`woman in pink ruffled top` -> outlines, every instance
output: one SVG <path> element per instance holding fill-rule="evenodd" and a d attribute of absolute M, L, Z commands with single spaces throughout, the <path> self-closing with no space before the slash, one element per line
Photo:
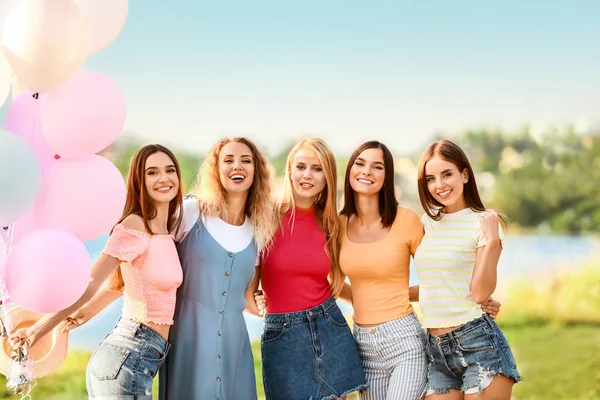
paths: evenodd
<path fill-rule="evenodd" d="M 127 196 L 123 215 L 113 229 L 101 256 L 93 267 L 89 284 L 84 294 L 71 306 L 58 312 L 46 315 L 29 328 L 19 330 L 10 338 L 14 347 L 27 340 L 34 347 L 37 339 L 47 334 L 67 317 L 81 308 L 93 298 L 105 283 L 112 289 L 112 300 L 124 295 L 123 315 L 113 330 L 100 345 L 91 358 L 86 373 L 88 394 L 90 399 L 114 400 L 119 399 L 152 399 L 152 382 L 166 356 L 170 346 L 168 342 L 169 330 L 173 322 L 177 288 L 181 285 L 183 277 L 181 266 L 171 232 L 176 232 L 181 224 L 182 193 L 180 168 L 174 154 L 163 146 L 155 144 L 143 147 L 133 156 L 127 181 Z M 105 301 L 103 306 L 110 304 Z"/>

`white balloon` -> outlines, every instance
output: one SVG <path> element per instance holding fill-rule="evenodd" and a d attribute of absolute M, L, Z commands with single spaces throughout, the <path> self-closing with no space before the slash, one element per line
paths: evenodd
<path fill-rule="evenodd" d="M 89 34 L 86 17 L 72 0 L 20 0 L 14 6 L 6 19 L 3 32 L 3 43 L 7 61 L 20 81 L 33 91 L 46 92 L 66 82 L 84 62 L 88 54 L 89 48 Z"/>
<path fill-rule="evenodd" d="M 0 108 L 5 103 L 10 89 L 12 77 L 12 72 L 8 63 L 5 58 L 3 51 L 0 51 Z M 4 26 L 7 17 L 17 0 L 0 0 L 0 27 Z M 2 43 L 2 29 L 0 29 L 0 43 Z"/>
<path fill-rule="evenodd" d="M 17 1 L 18 0 L 0 0 L 0 26 L 4 26 L 4 21 L 5 23 L 6 18 L 12 9 L 15 3 L 16 5 Z M 1 37 L 1 32 L 0 35 Z"/>
<path fill-rule="evenodd" d="M 32 207 L 40 190 L 42 177 L 42 170 L 36 154 L 32 147 L 22 138 L 12 133 L 0 130 L 0 189 L 0 227 L 7 226 L 16 221 Z"/>
<path fill-rule="evenodd" d="M 4 104 L 10 91 L 11 86 L 12 72 L 3 54 L 2 55 L 0 51 L 0 108 Z"/>
<path fill-rule="evenodd" d="M 102 50 L 115 40 L 124 26 L 128 13 L 128 0 L 75 0 L 76 3 L 87 17 L 90 31 L 90 45 L 89 54 L 97 53 Z"/>

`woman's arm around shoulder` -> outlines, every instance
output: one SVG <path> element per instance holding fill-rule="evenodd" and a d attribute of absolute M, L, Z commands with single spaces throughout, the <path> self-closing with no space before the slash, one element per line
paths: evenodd
<path fill-rule="evenodd" d="M 254 276 L 247 289 L 245 295 L 247 303 L 246 307 L 245 312 L 256 316 L 261 317 L 264 310 L 263 306 L 259 307 L 259 299 L 255 298 L 255 296 L 262 296 L 262 293 L 257 293 L 259 287 L 260 279 L 260 267 L 257 265 L 255 268 L 255 272 Z M 260 299 L 261 303 L 264 300 Z"/>

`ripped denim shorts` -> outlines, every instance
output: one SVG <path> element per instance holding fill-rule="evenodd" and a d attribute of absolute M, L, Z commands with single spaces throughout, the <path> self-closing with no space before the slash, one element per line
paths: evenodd
<path fill-rule="evenodd" d="M 516 362 L 506 338 L 496 324 L 488 315 L 485 314 L 449 332 L 438 336 L 427 333 L 427 354 L 429 359 L 428 372 L 427 395 L 446 393 L 451 389 L 459 390 L 467 394 L 479 394 L 492 382 L 492 378 L 497 375 L 502 375 L 513 378 L 517 383 L 522 379 L 518 372 Z"/>

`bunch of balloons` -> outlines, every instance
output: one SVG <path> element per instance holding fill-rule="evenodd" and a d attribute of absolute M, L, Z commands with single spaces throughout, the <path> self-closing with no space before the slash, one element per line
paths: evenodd
<path fill-rule="evenodd" d="M 125 199 L 125 184 L 119 171 L 110 161 L 96 154 L 110 145 L 120 134 L 126 119 L 126 104 L 122 92 L 113 80 L 101 72 L 80 69 L 88 55 L 101 51 L 117 37 L 125 23 L 128 11 L 128 0 L 3 0 L 0 4 L 0 49 L 0 216 L 0 273 L 12 302 L 36 312 L 54 312 L 69 306 L 79 298 L 86 288 L 90 276 L 91 260 L 83 243 L 106 234 L 121 215 Z M 13 99 L 10 83 L 16 80 L 28 89 Z"/>

